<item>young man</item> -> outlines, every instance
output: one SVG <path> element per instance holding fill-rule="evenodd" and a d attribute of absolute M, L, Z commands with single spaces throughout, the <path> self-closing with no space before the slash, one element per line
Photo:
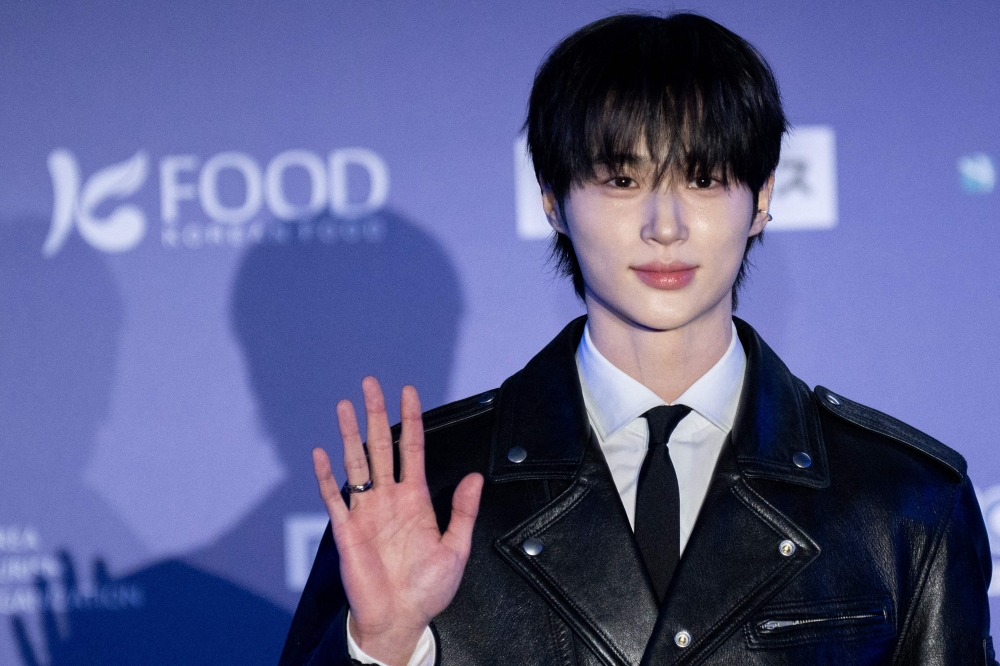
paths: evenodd
<path fill-rule="evenodd" d="M 773 74 L 753 46 L 707 18 L 680 13 L 667 18 L 621 14 L 586 26 L 556 47 L 536 76 L 525 126 L 561 266 L 571 277 L 588 310 L 499 389 L 421 414 L 415 389 L 403 389 L 401 429 L 390 429 L 377 381 L 364 379 L 368 432 L 367 458 L 350 403 L 338 404 L 348 482 L 341 495 L 324 452 L 314 451 L 316 471 L 331 520 L 292 626 L 281 664 L 853 664 L 994 664 L 986 593 L 992 566 L 983 522 L 961 455 L 899 421 L 795 378 L 748 324 L 731 317 L 749 249 L 763 232 L 785 121 Z"/>

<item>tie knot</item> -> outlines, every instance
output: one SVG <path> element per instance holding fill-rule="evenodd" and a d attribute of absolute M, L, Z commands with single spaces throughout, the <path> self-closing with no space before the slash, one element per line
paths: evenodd
<path fill-rule="evenodd" d="M 649 410 L 642 415 L 647 421 L 649 436 L 648 447 L 651 449 L 668 442 L 671 434 L 680 421 L 691 412 L 691 408 L 685 405 L 662 405 Z"/>

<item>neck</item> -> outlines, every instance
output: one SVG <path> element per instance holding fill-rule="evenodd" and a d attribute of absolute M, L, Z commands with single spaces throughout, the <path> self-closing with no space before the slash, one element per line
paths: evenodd
<path fill-rule="evenodd" d="M 732 308 L 728 300 L 693 320 L 679 327 L 670 329 L 655 329 L 644 326 L 608 309 L 588 295 L 586 299 L 589 331 L 594 345 L 601 354 L 622 371 L 651 390 L 668 404 L 672 403 L 720 360 L 727 350 L 732 338 Z"/>

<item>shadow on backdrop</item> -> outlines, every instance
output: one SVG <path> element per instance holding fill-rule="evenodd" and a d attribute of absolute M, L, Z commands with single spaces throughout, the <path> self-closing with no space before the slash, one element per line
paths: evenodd
<path fill-rule="evenodd" d="M 234 282 L 231 306 L 232 327 L 244 354 L 260 418 L 287 471 L 284 481 L 248 516 L 211 545 L 185 559 L 263 595 L 291 611 L 296 605 L 327 521 L 312 469 L 311 448 L 321 446 L 329 452 L 337 475 L 343 480 L 341 443 L 335 417 L 335 404 L 346 396 L 363 413 L 360 384 L 364 375 L 376 375 L 384 389 L 391 420 L 398 419 L 399 394 L 404 383 L 417 386 L 425 411 L 445 401 L 463 303 L 458 277 L 446 252 L 435 239 L 395 212 L 381 211 L 359 221 L 323 217 L 300 224 L 286 224 L 283 242 L 265 241 L 248 249 Z"/>
<path fill-rule="evenodd" d="M 84 485 L 82 471 L 92 452 L 99 428 L 108 415 L 124 312 L 118 290 L 102 256 L 74 237 L 54 259 L 45 259 L 40 251 L 49 223 L 38 220 L 20 220 L 0 223 L 0 447 L 4 477 L 0 486 L 0 526 L 19 525 L 33 534 L 18 551 L 39 553 L 56 542 L 85 552 L 109 546 L 122 554 L 122 560 L 136 560 L 144 548 L 106 502 Z M 2 577 L 0 587 L 10 579 Z"/>
<path fill-rule="evenodd" d="M 210 546 L 181 560 L 163 561 L 126 576 L 112 577 L 100 558 L 92 562 L 93 580 L 80 585 L 70 552 L 58 555 L 59 574 L 37 580 L 39 641 L 32 641 L 27 622 L 14 616 L 12 624 L 25 666 L 226 665 L 254 666 L 277 663 L 291 617 L 326 520 L 312 474 L 310 449 L 324 445 L 336 461 L 342 455 L 333 412 L 338 398 L 349 397 L 359 405 L 360 380 L 366 373 L 379 377 L 389 398 L 391 418 L 398 416 L 398 393 L 405 382 L 417 385 L 426 409 L 441 403 L 446 395 L 462 302 L 458 279 L 444 250 L 431 237 L 397 215 L 384 212 L 361 221 L 323 220 L 283 227 L 285 233 L 248 248 L 234 284 L 231 312 L 233 330 L 243 349 L 263 425 L 277 447 L 287 471 L 286 478 L 250 515 Z M 70 409 L 98 422 L 106 411 L 121 304 L 115 299 L 105 302 L 71 293 L 33 296 L 43 320 L 58 301 L 116 317 L 107 331 L 78 321 L 60 323 L 59 329 L 80 342 L 73 356 L 93 360 L 96 353 L 107 376 L 99 390 L 88 390 L 89 402 L 59 395 L 48 416 Z M 22 364 L 21 380 L 6 383 L 6 393 L 22 390 L 23 377 L 32 377 L 33 356 L 17 347 L 13 361 Z M 77 484 L 87 451 L 75 452 L 60 473 Z M 97 277 L 78 270 L 74 276 L 90 288 L 114 288 L 102 264 L 105 274 Z M 58 387 L 67 368 L 59 366 L 45 382 Z M 33 314 L 17 324 L 18 334 L 31 335 Z M 300 581 L 290 577 L 289 556 L 297 554 Z M 44 344 L 66 352 L 66 342 L 43 340 Z M 48 474 L 43 487 L 64 481 Z M 60 447 L 42 458 L 65 454 Z M 26 301 L 15 291 L 10 302 Z M 100 335 L 104 348 L 91 339 Z M 33 253 L 42 245 L 30 242 Z"/>
<path fill-rule="evenodd" d="M 13 617 L 14 630 L 25 666 L 174 666 L 180 664 L 187 666 L 272 666 L 276 661 L 276 646 L 283 642 L 290 618 L 288 613 L 266 600 L 223 579 L 176 560 L 163 561 L 127 576 L 112 579 L 100 559 L 94 562 L 93 586 L 84 592 L 78 584 L 74 564 L 68 553 L 61 553 L 62 572 L 58 588 L 42 578 L 38 582 L 43 650 L 32 644 L 21 617 Z"/>
<path fill-rule="evenodd" d="M 21 221 L 0 224 L 0 444 L 3 478 L 0 488 L 0 528 L 5 529 L 0 547 L 0 614 L 11 615 L 4 624 L 5 656 L 19 654 L 24 666 L 225 665 L 275 664 L 291 615 L 276 605 L 225 580 L 178 561 L 163 561 L 127 576 L 112 577 L 99 555 L 134 562 L 142 556 L 142 545 L 102 499 L 82 483 L 84 465 L 91 454 L 97 432 L 108 413 L 125 307 L 103 256 L 74 236 L 53 259 L 44 259 L 40 251 L 49 222 Z M 78 586 L 72 560 L 93 562 L 94 578 Z M 68 550 L 53 554 L 52 546 Z"/>

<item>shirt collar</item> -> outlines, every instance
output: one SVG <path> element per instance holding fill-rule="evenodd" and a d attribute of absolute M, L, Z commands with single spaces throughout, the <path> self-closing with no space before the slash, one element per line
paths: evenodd
<path fill-rule="evenodd" d="M 576 352 L 576 362 L 587 411 L 602 440 L 606 440 L 651 408 L 667 404 L 648 388 L 615 366 L 600 353 L 592 342 L 588 322 Z M 733 427 L 746 367 L 746 354 L 733 325 L 730 345 L 718 362 L 693 384 L 673 403 L 685 405 L 727 434 Z"/>

